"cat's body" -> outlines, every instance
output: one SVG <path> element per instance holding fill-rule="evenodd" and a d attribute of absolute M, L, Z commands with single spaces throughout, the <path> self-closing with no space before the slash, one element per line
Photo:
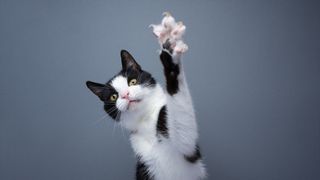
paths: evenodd
<path fill-rule="evenodd" d="M 140 66 L 127 51 L 121 50 L 122 68 L 121 72 L 104 85 L 87 81 L 87 86 L 105 103 L 104 107 L 107 113 L 124 127 L 130 131 L 130 140 L 138 161 L 137 163 L 136 180 L 197 180 L 205 178 L 205 169 L 201 157 L 199 147 L 197 144 L 198 136 L 196 120 L 191 98 L 183 70 L 181 59 L 181 53 L 177 53 L 172 46 L 172 41 L 168 40 L 162 44 L 163 50 L 161 51 L 160 58 L 164 68 L 164 72 L 166 79 L 166 88 L 164 89 L 157 83 L 148 72 L 142 70 Z"/>

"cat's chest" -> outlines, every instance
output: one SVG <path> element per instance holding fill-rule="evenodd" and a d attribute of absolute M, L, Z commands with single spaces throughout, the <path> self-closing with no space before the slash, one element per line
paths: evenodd
<path fill-rule="evenodd" d="M 156 180 L 164 180 L 162 179 L 171 180 L 181 179 L 188 180 L 195 180 L 195 178 L 189 177 L 190 167 L 187 163 L 183 157 L 169 142 L 169 140 L 164 139 L 160 141 L 156 138 L 141 136 L 143 137 L 137 136 L 133 136 L 131 139 L 132 146 L 134 150 L 140 161 L 145 163 L 148 168 L 150 174 L 154 176 Z M 182 174 L 179 172 L 183 172 Z"/>
<path fill-rule="evenodd" d="M 157 146 L 158 142 L 157 138 L 152 134 L 150 133 L 137 133 L 131 135 L 130 140 L 134 151 L 137 155 L 142 156 L 151 155 L 154 150 L 155 146 Z"/>

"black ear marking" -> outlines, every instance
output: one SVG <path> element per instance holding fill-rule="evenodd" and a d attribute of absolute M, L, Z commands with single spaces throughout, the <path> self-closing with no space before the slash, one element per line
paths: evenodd
<path fill-rule="evenodd" d="M 86 84 L 89 89 L 96 95 L 100 98 L 99 99 L 103 101 L 103 91 L 106 87 L 106 85 L 98 83 L 93 82 L 91 81 L 87 81 Z"/>
<path fill-rule="evenodd" d="M 129 68 L 133 68 L 139 70 L 141 70 L 141 67 L 140 66 L 135 60 L 129 52 L 125 50 L 121 50 L 120 54 L 121 56 L 122 66 L 123 70 L 127 70 Z"/>

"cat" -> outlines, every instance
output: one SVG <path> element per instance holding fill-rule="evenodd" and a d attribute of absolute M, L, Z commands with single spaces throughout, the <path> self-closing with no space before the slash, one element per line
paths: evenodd
<path fill-rule="evenodd" d="M 176 23 L 173 17 L 167 12 L 160 25 L 151 25 L 153 32 L 157 38 L 161 46 L 160 59 L 163 66 L 166 83 L 166 88 L 162 88 L 156 81 L 149 72 L 145 71 L 141 67 L 129 52 L 122 49 L 120 53 L 122 66 L 121 71 L 112 78 L 105 84 L 88 81 L 86 83 L 87 87 L 104 103 L 104 109 L 109 116 L 130 132 L 130 141 L 137 158 L 136 175 L 136 180 L 198 180 L 206 178 L 206 173 L 199 147 L 197 143 L 198 138 L 197 125 L 193 105 L 184 73 L 181 59 L 181 55 L 188 49 L 187 45 L 182 41 L 182 36 L 185 30 L 185 26 L 181 23 Z"/>

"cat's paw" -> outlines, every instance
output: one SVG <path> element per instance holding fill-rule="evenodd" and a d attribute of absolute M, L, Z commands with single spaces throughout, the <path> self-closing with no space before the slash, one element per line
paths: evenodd
<path fill-rule="evenodd" d="M 188 46 L 184 43 L 182 37 L 185 33 L 186 27 L 181 21 L 177 23 L 170 13 L 166 12 L 162 14 L 164 15 L 161 24 L 152 24 L 149 26 L 153 28 L 153 33 L 157 38 L 162 48 L 166 49 L 167 50 L 172 53 L 178 54 L 182 54 L 188 50 Z"/>

